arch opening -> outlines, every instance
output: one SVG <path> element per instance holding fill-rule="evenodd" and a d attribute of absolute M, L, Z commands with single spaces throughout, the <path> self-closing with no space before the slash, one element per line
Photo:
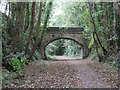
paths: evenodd
<path fill-rule="evenodd" d="M 74 57 L 83 58 L 83 52 L 84 48 L 82 44 L 81 44 L 77 41 L 73 39 L 69 38 L 58 38 L 53 40 L 52 40 L 48 43 L 45 45 L 44 50 L 45 55 L 46 59 L 55 59 L 59 56 L 63 56 Z"/>

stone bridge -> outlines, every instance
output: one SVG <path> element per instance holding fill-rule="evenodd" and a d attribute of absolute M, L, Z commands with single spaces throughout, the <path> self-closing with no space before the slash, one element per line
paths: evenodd
<path fill-rule="evenodd" d="M 83 37 L 82 32 L 84 29 L 83 28 L 75 27 L 68 27 L 70 28 L 62 27 L 48 27 L 46 32 L 43 38 L 42 44 L 41 47 L 41 54 L 43 59 L 47 59 L 45 52 L 45 49 L 48 44 L 56 40 L 61 39 L 67 39 L 72 40 L 76 42 L 80 45 L 81 45 L 81 46 L 83 50 L 83 58 L 86 58 L 88 55 L 90 50 L 88 49 L 88 45 L 87 40 Z"/>

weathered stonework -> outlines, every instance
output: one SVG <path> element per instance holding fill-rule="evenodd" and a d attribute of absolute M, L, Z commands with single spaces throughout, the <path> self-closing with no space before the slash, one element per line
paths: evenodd
<path fill-rule="evenodd" d="M 43 40 L 41 48 L 41 54 L 43 59 L 46 59 L 45 51 L 45 47 L 50 43 L 55 40 L 62 39 L 69 39 L 74 41 L 81 45 L 83 49 L 83 58 L 86 58 L 88 55 L 89 51 L 87 41 L 82 35 L 83 28 L 73 27 L 66 28 L 64 27 L 65 28 L 53 27 L 49 27 L 46 32 L 43 38 Z"/>

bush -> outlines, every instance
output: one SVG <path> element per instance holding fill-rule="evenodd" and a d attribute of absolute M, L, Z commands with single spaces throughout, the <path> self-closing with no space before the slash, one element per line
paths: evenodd
<path fill-rule="evenodd" d="M 2 85 L 5 86 L 3 85 L 8 85 L 13 82 L 12 81 L 12 80 L 18 78 L 23 77 L 23 67 L 27 62 L 28 64 L 28 60 L 24 57 L 20 57 L 22 58 L 15 56 L 17 57 L 10 57 L 12 56 L 8 57 L 7 59 L 4 59 L 4 67 L 2 67 L 2 81 L 3 81 Z"/>
<path fill-rule="evenodd" d="M 12 69 L 18 73 L 22 73 L 22 66 L 26 64 L 25 63 L 29 62 L 28 61 L 25 57 L 20 57 L 22 58 L 12 58 L 12 60 L 8 63 L 14 68 Z"/>

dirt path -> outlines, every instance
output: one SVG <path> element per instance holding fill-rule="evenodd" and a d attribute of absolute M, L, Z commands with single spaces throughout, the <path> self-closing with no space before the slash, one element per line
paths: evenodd
<path fill-rule="evenodd" d="M 116 71 L 116 76 L 114 71 L 112 72 L 108 72 L 107 74 L 112 74 L 114 75 L 110 75 L 113 77 L 109 77 L 109 75 L 108 76 L 107 78 L 106 77 L 102 77 L 102 75 L 100 74 L 104 74 L 106 73 L 103 73 L 101 70 L 101 73 L 98 73 L 99 71 L 96 67 L 95 69 L 95 65 L 94 68 L 90 67 L 94 65 L 92 64 L 98 64 L 99 66 L 99 64 L 86 59 L 76 58 L 69 57 L 65 56 L 58 56 L 56 60 L 60 61 L 61 60 L 69 60 L 65 62 L 70 63 L 74 65 L 75 70 L 77 70 L 79 76 L 81 81 L 82 81 L 82 86 L 81 84 L 80 88 L 109 88 L 116 87 L 115 84 L 116 83 L 111 83 L 109 82 L 109 85 L 107 82 L 103 81 L 103 78 L 104 78 L 109 79 L 110 82 L 111 79 L 111 82 L 115 82 L 115 80 L 117 84 L 117 78 L 118 80 L 117 73 Z M 106 69 L 108 68 L 103 68 L 103 69 L 107 72 L 108 71 L 104 69 Z"/>
<path fill-rule="evenodd" d="M 85 88 L 94 88 L 92 87 L 97 88 L 108 88 L 112 87 L 108 84 L 102 81 L 102 80 L 98 74 L 99 73 L 94 72 L 96 71 L 94 70 L 87 65 L 88 63 L 88 61 L 86 60 L 83 61 L 82 59 L 82 61 L 78 62 L 80 61 L 76 62 L 78 61 L 74 62 L 76 61 L 71 62 L 74 63 L 76 66 L 76 70 L 78 71 L 80 78 L 82 81 L 82 87 Z"/>
<path fill-rule="evenodd" d="M 97 63 L 90 60 L 77 58 L 73 58 L 65 56 L 58 56 L 56 60 L 54 61 L 38 61 L 30 63 L 29 65 L 25 67 L 25 77 L 22 78 L 16 81 L 17 80 L 13 80 L 13 83 L 10 85 L 4 87 L 19 87 L 36 88 L 116 88 L 117 82 L 117 72 L 113 70 L 114 71 L 110 70 L 110 71 L 104 67 L 104 70 L 101 68 L 100 67 L 103 67 Z M 107 74 L 108 76 L 105 75 Z M 101 66 L 99 67 L 97 66 Z"/>

